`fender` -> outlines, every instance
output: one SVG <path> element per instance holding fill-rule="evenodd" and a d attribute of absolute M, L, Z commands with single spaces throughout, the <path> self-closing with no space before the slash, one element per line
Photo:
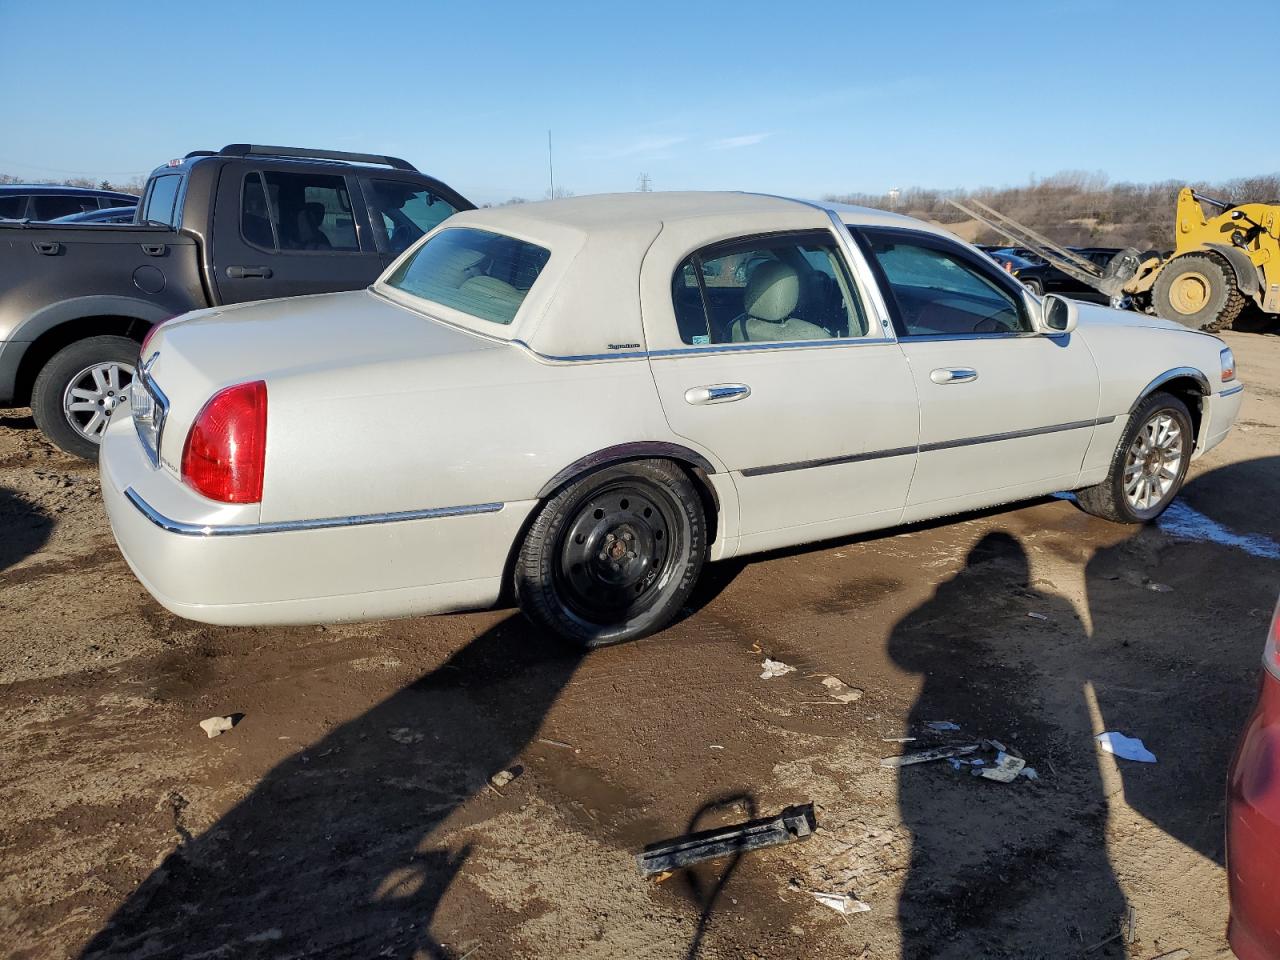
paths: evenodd
<path fill-rule="evenodd" d="M 631 460 L 657 458 L 678 460 L 691 465 L 710 476 L 718 471 L 706 457 L 687 447 L 674 443 L 659 441 L 638 441 L 609 447 L 583 457 L 558 472 L 538 491 L 537 498 L 541 500 L 549 496 L 556 490 L 582 474 L 613 464 Z"/>
<path fill-rule="evenodd" d="M 1220 254 L 1230 263 L 1234 270 L 1238 286 L 1242 293 L 1255 298 L 1260 290 L 1257 266 L 1250 259 L 1246 252 L 1232 245 L 1216 243 L 1203 244 L 1204 249 Z"/>
<path fill-rule="evenodd" d="M 1148 396 L 1165 384 L 1175 379 L 1182 378 L 1192 379 L 1197 383 L 1201 397 L 1208 396 L 1211 392 L 1210 381 L 1202 372 L 1194 368 L 1186 367 L 1177 367 L 1164 372 L 1151 381 L 1140 393 L 1131 406 L 1127 415 L 1131 416 Z"/>

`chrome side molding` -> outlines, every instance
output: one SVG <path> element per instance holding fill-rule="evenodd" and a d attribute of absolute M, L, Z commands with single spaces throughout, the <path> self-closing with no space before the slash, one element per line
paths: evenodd
<path fill-rule="evenodd" d="M 250 524 L 201 525 L 172 519 L 159 512 L 131 487 L 124 491 L 125 497 L 153 524 L 168 532 L 189 536 L 207 537 L 220 536 L 236 536 L 295 531 L 371 525 L 423 519 L 431 519 L 499 512 L 504 506 L 503 502 L 373 514 L 303 520 L 269 522 Z"/>

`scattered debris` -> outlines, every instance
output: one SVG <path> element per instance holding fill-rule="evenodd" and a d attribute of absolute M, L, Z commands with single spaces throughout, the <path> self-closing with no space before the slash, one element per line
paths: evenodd
<path fill-rule="evenodd" d="M 710 744 L 708 749 L 717 750 L 725 750 L 724 746 L 720 744 Z"/>
<path fill-rule="evenodd" d="M 1137 738 L 1132 738 L 1117 732 L 1109 731 L 1097 735 L 1096 739 L 1103 750 L 1123 759 L 1147 763 L 1157 763 L 1157 757 L 1146 748 L 1141 739 Z"/>
<path fill-rule="evenodd" d="M 1048 621 L 1049 617 L 1044 614 L 1036 612 L 1028 612 L 1027 617 L 1038 620 L 1043 621 Z"/>
<path fill-rule="evenodd" d="M 954 745 L 936 747 L 913 753 L 890 757 L 882 758 L 880 762 L 882 767 L 894 768 L 929 762 L 952 757 L 964 756 L 979 751 L 982 745 L 978 743 Z"/>
<path fill-rule="evenodd" d="M 780 661 L 774 660 L 770 658 L 766 658 L 762 663 L 763 671 L 759 678 L 764 679 L 769 679 L 781 676 L 790 672 L 794 672 L 796 668 Z"/>
<path fill-rule="evenodd" d="M 1039 779 L 1039 776 L 1035 768 L 1026 765 L 1021 771 L 1021 775 L 1029 780 L 1035 781 Z"/>
<path fill-rule="evenodd" d="M 1171 586 L 1163 583 L 1153 582 L 1149 582 L 1147 585 L 1147 589 L 1158 593 L 1171 593 L 1175 589 Z"/>
<path fill-rule="evenodd" d="M 1026 766 L 1026 761 L 1001 750 L 997 755 L 995 765 L 973 771 L 975 775 L 991 780 L 1004 783 L 1012 782 Z"/>
<path fill-rule="evenodd" d="M 388 730 L 388 736 L 394 741 L 403 745 L 409 745 L 420 742 L 424 739 L 424 734 L 405 727 L 393 728 Z"/>
<path fill-rule="evenodd" d="M 811 896 L 815 898 L 818 902 L 843 915 L 868 912 L 872 909 L 870 905 L 847 894 L 817 891 L 809 891 Z"/>
<path fill-rule="evenodd" d="M 817 827 L 813 803 L 785 808 L 778 816 L 750 821 L 740 825 L 697 832 L 646 846 L 636 858 L 641 875 L 648 877 L 708 860 L 808 838 Z"/>
<path fill-rule="evenodd" d="M 1170 952 L 1165 953 L 1151 959 L 1153 960 L 1188 960 L 1191 955 L 1189 951 L 1183 948 L 1179 948 Z"/>
<path fill-rule="evenodd" d="M 830 675 L 823 680 L 823 686 L 827 688 L 831 697 L 842 703 L 849 703 L 860 699 L 863 695 L 863 690 L 848 685 L 838 678 Z"/>
<path fill-rule="evenodd" d="M 505 787 L 510 783 L 522 772 L 522 768 L 514 767 L 498 771 L 489 778 L 489 782 L 493 787 L 498 788 Z"/>
<path fill-rule="evenodd" d="M 929 721 L 924 724 L 930 730 L 938 732 L 953 731 L 958 731 L 961 729 L 959 725 L 949 720 L 947 721 Z"/>
<path fill-rule="evenodd" d="M 895 743 L 915 742 L 918 738 L 911 736 L 905 737 L 881 737 L 882 742 Z"/>
<path fill-rule="evenodd" d="M 199 722 L 199 726 L 206 732 L 207 737 L 211 739 L 231 730 L 235 725 L 235 720 L 233 716 L 216 716 L 205 719 Z"/>
<path fill-rule="evenodd" d="M 576 749 L 571 744 L 553 739 L 545 738 L 538 738 L 538 742 L 547 745 L 559 748 L 572 750 Z"/>

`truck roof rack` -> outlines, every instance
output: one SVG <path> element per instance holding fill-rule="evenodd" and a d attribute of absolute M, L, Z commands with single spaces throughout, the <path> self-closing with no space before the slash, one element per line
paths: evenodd
<path fill-rule="evenodd" d="M 338 161 L 352 163 L 384 165 L 398 170 L 418 172 L 416 167 L 402 159 L 390 156 L 348 152 L 343 151 L 250 144 L 229 144 L 218 151 L 218 155 L 231 156 L 266 156 L 305 159 Z"/>

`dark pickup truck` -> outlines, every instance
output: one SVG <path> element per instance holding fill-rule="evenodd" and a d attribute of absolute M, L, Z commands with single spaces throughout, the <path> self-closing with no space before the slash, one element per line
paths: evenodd
<path fill-rule="evenodd" d="M 154 170 L 146 185 L 136 223 L 96 225 L 0 222 L 0 407 L 30 405 L 38 427 L 64 451 L 93 459 L 111 408 L 125 401 L 143 337 L 155 323 L 195 309 L 247 301 L 355 289 L 368 285 L 417 238 L 456 211 L 475 208 L 457 192 L 398 158 L 341 152 L 239 144 L 215 152 L 197 151 Z"/>

